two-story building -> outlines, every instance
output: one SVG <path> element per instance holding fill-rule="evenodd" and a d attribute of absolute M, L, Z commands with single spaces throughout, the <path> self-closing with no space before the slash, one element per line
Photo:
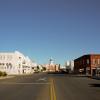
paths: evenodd
<path fill-rule="evenodd" d="M 32 73 L 32 67 L 34 67 L 34 65 L 32 61 L 27 57 L 26 57 L 21 53 L 17 51 L 13 52 L 4 52 L 0 53 L 0 71 L 6 72 L 8 74 L 23 74 Z"/>
<path fill-rule="evenodd" d="M 74 72 L 77 73 L 89 74 L 93 75 L 94 74 L 98 74 L 96 72 L 98 71 L 96 70 L 100 68 L 100 54 L 87 54 L 89 55 L 84 55 L 74 60 Z"/>

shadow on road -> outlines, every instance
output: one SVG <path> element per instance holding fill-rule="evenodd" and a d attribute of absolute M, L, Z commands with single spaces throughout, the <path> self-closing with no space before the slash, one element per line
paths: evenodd
<path fill-rule="evenodd" d="M 59 75 L 59 76 L 62 75 L 60 76 L 64 75 L 70 77 L 77 78 L 81 78 L 85 77 L 90 78 L 90 76 L 77 74 L 69 74 L 65 72 L 48 72 L 48 74 L 52 75 L 56 75 L 54 76 Z"/>
<path fill-rule="evenodd" d="M 92 76 L 93 79 L 100 80 L 100 77 L 94 76 Z"/>
<path fill-rule="evenodd" d="M 86 77 L 88 76 L 82 75 L 70 75 L 73 77 Z"/>
<path fill-rule="evenodd" d="M 61 77 L 64 76 L 65 77 L 69 75 L 65 73 L 55 72 L 48 72 L 48 75 L 52 76 L 56 76 L 54 77 L 58 76 L 56 77 L 61 76 Z"/>
<path fill-rule="evenodd" d="M 99 87 L 100 89 L 100 84 L 95 84 L 97 83 L 93 84 L 89 84 L 90 87 Z"/>
<path fill-rule="evenodd" d="M 48 72 L 48 74 L 68 74 L 65 72 Z"/>

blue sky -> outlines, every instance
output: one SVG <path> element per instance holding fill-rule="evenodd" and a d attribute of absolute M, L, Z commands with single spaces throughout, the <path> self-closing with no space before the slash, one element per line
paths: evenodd
<path fill-rule="evenodd" d="M 50 57 L 51 59 L 51 57 L 56 61 L 54 62 L 59 63 L 63 64 L 67 60 L 72 60 L 84 54 L 95 53 L 100 53 L 100 44 L 99 46 L 100 40 L 100 0 L 0 0 L 0 51 L 13 51 L 17 50 L 23 53 L 39 63 L 47 63 Z"/>

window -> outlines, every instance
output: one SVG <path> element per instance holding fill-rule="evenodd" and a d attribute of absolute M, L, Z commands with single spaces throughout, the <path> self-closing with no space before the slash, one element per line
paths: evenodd
<path fill-rule="evenodd" d="M 100 59 L 98 59 L 98 64 L 100 64 Z"/>
<path fill-rule="evenodd" d="M 26 64 L 25 60 L 21 63 Z"/>
<path fill-rule="evenodd" d="M 3 60 L 5 60 L 5 56 L 2 56 Z"/>
<path fill-rule="evenodd" d="M 0 57 L 0 60 L 2 60 L 2 54 Z"/>
<path fill-rule="evenodd" d="M 10 69 L 12 69 L 12 64 L 10 62 L 9 65 Z"/>
<path fill-rule="evenodd" d="M 95 59 L 93 59 L 93 64 L 95 64 Z"/>
<path fill-rule="evenodd" d="M 9 65 L 10 64 L 6 63 L 7 69 L 9 69 Z"/>
<path fill-rule="evenodd" d="M 12 55 L 8 55 L 7 58 L 7 60 L 12 60 Z"/>
<path fill-rule="evenodd" d="M 21 57 L 18 58 L 21 59 Z"/>
<path fill-rule="evenodd" d="M 21 66 L 21 64 L 19 64 L 19 69 Z"/>
<path fill-rule="evenodd" d="M 87 64 L 89 64 L 89 59 L 87 59 Z"/>
<path fill-rule="evenodd" d="M 95 59 L 95 64 L 97 64 L 97 59 Z"/>

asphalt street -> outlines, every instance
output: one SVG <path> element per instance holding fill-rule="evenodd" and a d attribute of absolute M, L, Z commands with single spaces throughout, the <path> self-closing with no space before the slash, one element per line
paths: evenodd
<path fill-rule="evenodd" d="M 0 100 L 100 100 L 100 80 L 91 79 L 86 77 L 75 76 L 71 76 L 64 74 L 55 74 L 39 73 L 35 73 L 37 74 L 30 75 L 26 75 L 16 76 L 12 78 L 6 79 L 0 79 Z"/>

